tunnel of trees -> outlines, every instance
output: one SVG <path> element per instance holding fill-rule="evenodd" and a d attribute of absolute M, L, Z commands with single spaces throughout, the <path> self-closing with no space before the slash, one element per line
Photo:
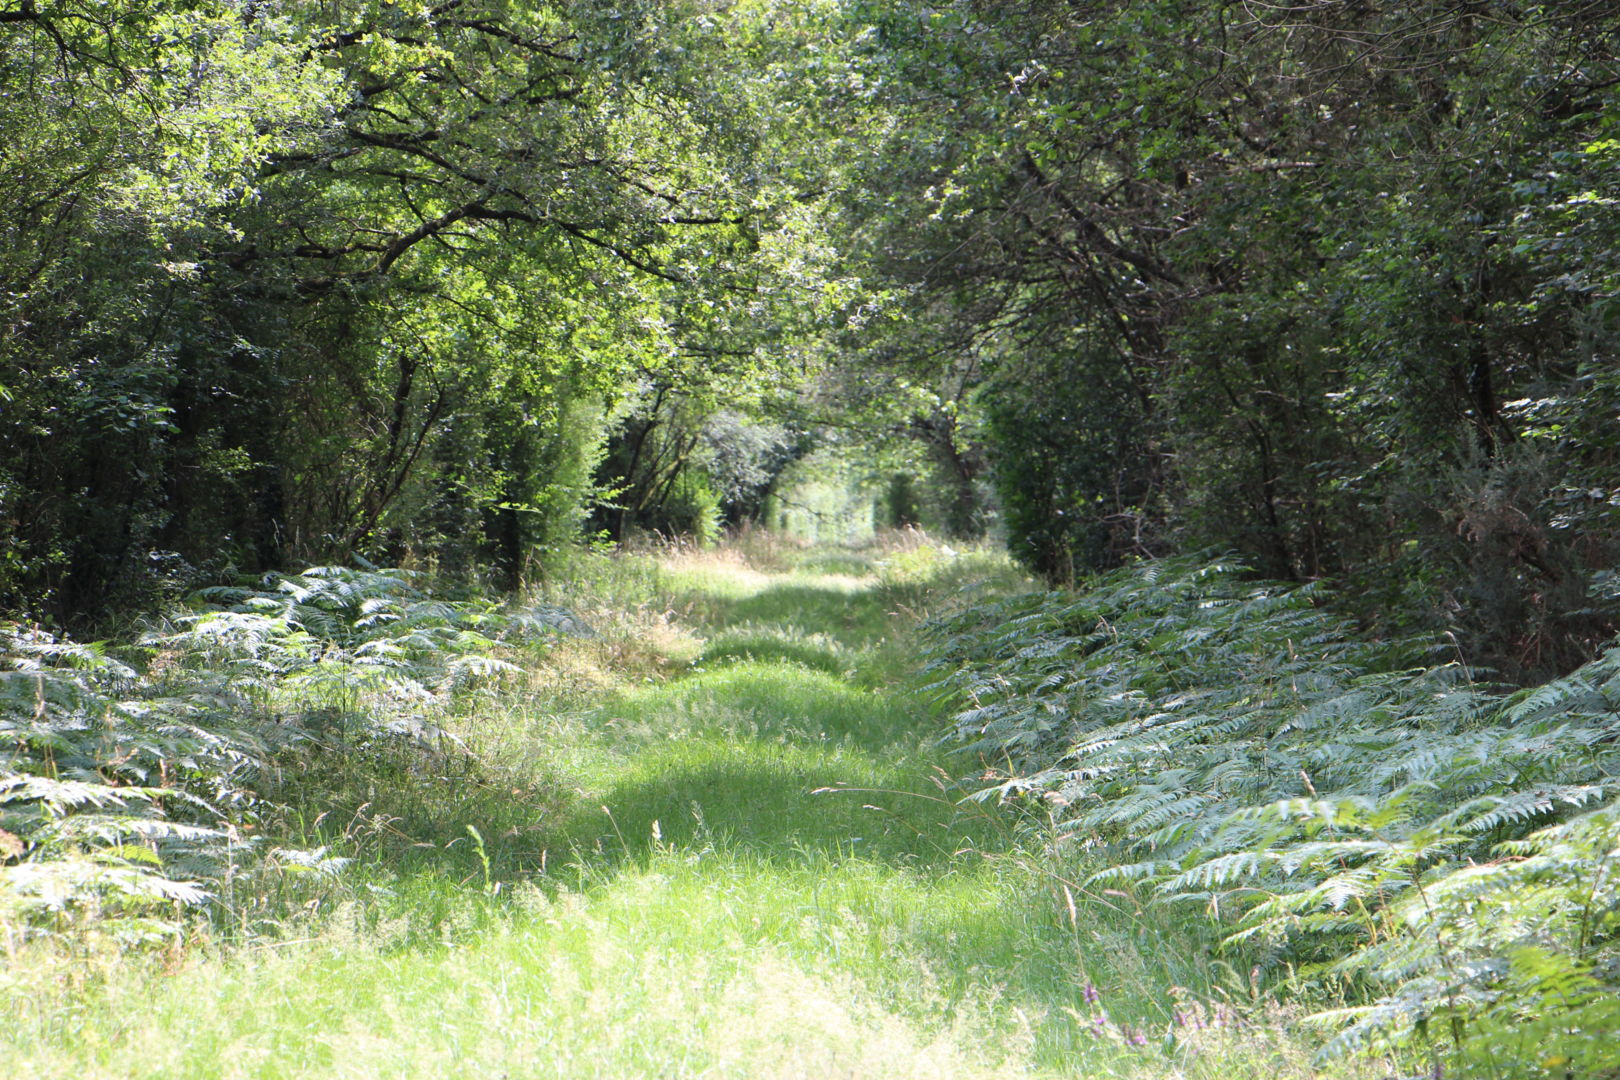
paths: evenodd
<path fill-rule="evenodd" d="M 810 474 L 854 492 L 878 521 L 973 537 L 989 530 L 1055 584 L 1147 554 L 1231 550 L 1268 578 L 1339 581 L 1355 615 L 1375 633 L 1448 629 L 1470 660 L 1519 679 L 1571 669 L 1615 630 L 1620 376 L 1615 357 L 1620 258 L 1620 22 L 1605 3 L 1317 3 L 791 0 L 19 0 L 0 15 L 0 608 L 78 630 L 236 573 L 358 557 L 517 585 L 580 539 L 768 524 Z"/>

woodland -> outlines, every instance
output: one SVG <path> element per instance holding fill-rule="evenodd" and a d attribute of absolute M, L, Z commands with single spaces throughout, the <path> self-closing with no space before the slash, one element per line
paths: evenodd
<path fill-rule="evenodd" d="M 615 1076 L 1620 1077 L 1620 14 L 1596 0 L 3 0 L 0 43 L 0 1015 L 30 1076 Z"/>

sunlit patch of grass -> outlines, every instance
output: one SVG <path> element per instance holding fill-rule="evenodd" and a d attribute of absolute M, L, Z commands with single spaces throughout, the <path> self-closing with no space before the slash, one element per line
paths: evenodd
<path fill-rule="evenodd" d="M 1041 853 L 1051 838 L 977 803 L 957 804 L 920 704 L 896 688 L 910 662 L 909 626 L 919 612 L 952 602 L 978 581 L 1015 589 L 1023 580 L 1001 555 L 919 556 L 916 536 L 865 551 L 813 549 L 754 536 L 751 548 L 597 560 L 557 596 L 589 621 L 596 636 L 564 640 L 514 683 L 447 718 L 467 754 L 309 763 L 287 782 L 304 787 L 309 815 L 283 825 L 307 845 L 329 844 L 359 859 L 339 880 L 311 885 L 295 907 L 236 900 L 244 932 L 184 955 L 99 960 L 70 982 L 52 982 L 53 965 L 20 957 L 0 979 L 0 1007 L 13 1044 L 7 1068 L 34 1077 L 954 1077 L 1058 1075 L 1150 1080 L 1292 1080 L 1312 1075 L 1287 1024 L 1244 996 L 1243 980 L 1210 963 L 1200 931 L 1140 911 L 1127 896 L 1091 897 Z M 1227 1013 L 1182 1037 L 1183 1001 L 1226 1001 Z M 913 554 L 903 574 L 884 574 L 876 562 L 896 551 Z"/>
<path fill-rule="evenodd" d="M 570 637 L 555 644 L 543 663 L 532 666 L 525 674 L 529 694 L 572 705 L 586 705 L 597 695 L 618 685 L 670 677 L 698 658 L 703 650 L 703 639 L 667 605 L 645 599 L 632 608 L 616 609 L 594 604 L 573 604 L 591 629 L 590 634 Z"/>
<path fill-rule="evenodd" d="M 683 732 L 700 731 L 746 732 L 761 737 L 818 742 L 848 740 L 869 747 L 885 747 L 907 736 L 913 742 L 920 738 L 915 710 L 897 696 L 859 686 L 826 672 L 778 662 L 744 661 L 696 671 L 679 680 L 629 691 L 602 707 L 601 714 L 622 730 L 655 737 L 679 737 Z"/>
<path fill-rule="evenodd" d="M 1106 978 L 1100 1002 L 1088 1004 L 1081 990 L 1083 964 L 1107 965 L 1087 934 L 1078 935 L 1016 865 L 963 856 L 931 866 L 789 844 L 767 852 L 711 836 L 678 842 L 648 833 L 648 844 L 631 860 L 588 874 L 570 891 L 518 887 L 503 916 L 441 941 L 392 938 L 363 924 L 332 919 L 316 941 L 232 952 L 165 975 L 151 968 L 94 986 L 71 1016 L 25 1018 L 11 1063 L 29 1076 L 692 1076 L 732 1077 L 849 1075 L 874 1077 L 1072 1075 L 1111 1077 L 1302 1078 L 1311 1074 L 1283 1024 L 1258 1010 L 1204 1010 L 1198 1027 L 1136 1016 Z M 71 1059 L 50 1052 L 56 1038 L 75 1042 Z"/>
<path fill-rule="evenodd" d="M 127 1015 L 127 1027 L 94 1029 L 73 1066 L 25 1050 L 10 1061 L 33 1076 L 366 1076 L 749 1077 L 845 1075 L 879 1077 L 1018 1075 L 1022 1072 L 978 1036 L 975 1009 L 962 1002 L 958 1022 L 920 1022 L 870 990 L 858 972 L 884 963 L 883 942 L 839 896 L 820 901 L 804 875 L 789 879 L 743 864 L 709 866 L 672 851 L 618 877 L 612 889 L 550 898 L 537 892 L 525 896 L 521 916 L 455 947 L 385 952 L 358 941 L 236 954 L 228 961 L 141 986 L 113 985 L 89 1008 Z M 930 998 L 926 977 L 911 971 L 912 1001 Z M 845 950 L 850 962 L 826 962 L 828 948 Z"/>
<path fill-rule="evenodd" d="M 792 567 L 801 573 L 812 574 L 833 574 L 858 578 L 874 575 L 876 571 L 872 549 L 837 546 L 822 546 L 801 550 L 791 561 Z"/>

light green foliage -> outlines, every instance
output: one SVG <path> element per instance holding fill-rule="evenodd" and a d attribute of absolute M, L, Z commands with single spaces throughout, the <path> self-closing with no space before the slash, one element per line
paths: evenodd
<path fill-rule="evenodd" d="M 871 453 L 865 446 L 855 449 L 835 445 L 820 448 L 787 466 L 764 507 L 768 526 L 807 542 L 856 544 L 872 540 L 877 530 L 885 525 L 883 499 L 886 479 L 881 468 L 872 468 Z"/>
<path fill-rule="evenodd" d="M 229 895 L 258 871 L 331 874 L 349 860 L 282 847 L 271 851 L 250 832 L 284 816 L 282 770 L 303 747 L 364 756 L 396 744 L 421 744 L 454 756 L 460 744 L 440 725 L 450 707 L 519 671 L 510 657 L 543 650 L 561 634 L 590 632 L 568 611 L 546 604 L 515 612 L 484 602 L 438 600 L 421 593 L 403 572 L 325 567 L 294 575 L 271 575 L 254 587 L 218 587 L 197 594 L 197 609 L 142 637 L 139 670 L 87 647 L 10 624 L 4 630 L 4 705 L 0 724 L 9 748 L 0 763 L 0 829 L 7 844 L 0 876 L 3 915 L 27 925 L 66 929 L 78 918 L 132 939 L 180 932 L 180 924 L 151 917 L 213 900 L 226 920 L 235 916 Z"/>
<path fill-rule="evenodd" d="M 1340 970 L 1365 975 L 1391 991 L 1374 1004 L 1327 1017 L 1347 1024 L 1328 1049 L 1357 1049 L 1391 1034 L 1410 1041 L 1438 1039 L 1465 1070 L 1484 1075 L 1548 1076 L 1601 1075 L 1620 1064 L 1613 1034 L 1620 1025 L 1617 983 L 1620 897 L 1614 866 L 1620 855 L 1620 821 L 1612 804 L 1492 847 L 1491 858 L 1460 867 L 1448 862 L 1427 873 L 1389 911 L 1393 932 L 1339 963 Z M 1478 835 L 1475 829 L 1454 827 L 1386 846 L 1379 860 L 1400 864 L 1415 879 L 1421 851 L 1441 849 L 1447 839 L 1463 849 Z M 1533 799 L 1506 799 L 1489 809 L 1508 822 L 1534 820 L 1577 803 L 1580 794 L 1550 786 Z"/>
<path fill-rule="evenodd" d="M 682 439 L 719 406 L 786 396 L 826 355 L 817 337 L 855 288 L 832 270 L 836 251 L 818 231 L 842 166 L 788 77 L 803 50 L 828 39 L 832 8 L 800 5 L 458 3 L 63 3 L 31 4 L 0 22 L 0 118 L 8 151 L 0 161 L 0 305 L 6 412 L 0 423 L 0 604 L 75 625 L 171 602 L 200 579 L 362 555 L 515 585 L 560 558 L 599 491 L 592 478 L 618 407 L 649 384 L 670 387 L 693 403 Z M 714 531 L 717 493 L 699 471 L 678 478 L 685 528 Z"/>
<path fill-rule="evenodd" d="M 1385 1045 L 1383 1039 L 1433 1046 L 1446 1059 L 1520 1075 L 1554 1052 L 1608 1069 L 1616 945 L 1610 861 L 1615 851 L 1616 735 L 1620 730 L 1620 649 L 1555 682 L 1506 697 L 1455 665 L 1418 666 L 1414 644 L 1364 644 L 1349 624 L 1323 607 L 1320 589 L 1248 582 L 1236 564 L 1173 559 L 1116 571 L 1074 594 L 1040 594 L 973 609 L 935 626 L 935 689 L 957 705 L 948 739 L 990 766 L 975 795 L 1044 807 L 1061 819 L 1064 845 L 1093 865 L 1090 887 L 1131 889 L 1167 905 L 1197 905 L 1229 926 L 1227 943 L 1307 978 L 1364 987 L 1376 1003 L 1340 1014 L 1354 1020 L 1330 1045 L 1338 1049 Z M 1514 1032 L 1530 1016 L 1554 1041 Z"/>

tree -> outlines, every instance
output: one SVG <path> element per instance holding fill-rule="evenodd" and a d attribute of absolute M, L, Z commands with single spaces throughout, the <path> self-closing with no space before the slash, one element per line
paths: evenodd
<path fill-rule="evenodd" d="M 822 177 L 816 154 L 763 124 L 787 94 L 769 70 L 771 5 L 525 3 L 490 0 L 326 4 L 128 2 L 26 6 L 4 23 L 7 129 L 34 152 L 0 178 L 19 198 L 5 225 L 17 238 L 5 267 L 12 358 L 0 527 L 12 542 L 0 587 L 9 606 L 80 617 L 142 600 L 165 578 L 350 556 L 498 559 L 510 581 L 579 519 L 611 402 L 644 376 L 688 383 L 718 366 L 763 373 L 802 324 L 831 302 L 813 234 Z"/>
<path fill-rule="evenodd" d="M 1560 531 L 1577 473 L 1523 438 L 1518 404 L 1552 395 L 1579 413 L 1583 357 L 1605 337 L 1561 279 L 1607 265 L 1607 244 L 1564 192 L 1554 210 L 1527 205 L 1537 175 L 1606 131 L 1620 79 L 1613 16 L 1596 8 L 1330 4 L 1245 10 L 1197 2 L 996 5 L 964 3 L 864 5 L 871 75 L 897 121 L 871 172 L 863 234 L 866 263 L 909 299 L 920 354 L 983 371 L 979 394 L 994 421 L 984 429 L 1015 546 L 1052 579 L 1166 546 L 1235 548 L 1273 577 L 1355 579 L 1369 620 L 1429 618 L 1453 625 L 1473 658 L 1512 672 L 1567 666 L 1588 653 L 1613 624 L 1580 599 L 1615 538 Z M 1553 221 L 1581 221 L 1580 240 L 1566 243 Z"/>

